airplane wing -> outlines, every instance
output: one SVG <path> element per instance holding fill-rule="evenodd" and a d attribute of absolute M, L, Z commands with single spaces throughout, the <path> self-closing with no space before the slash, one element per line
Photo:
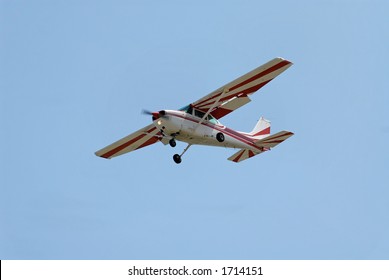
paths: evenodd
<path fill-rule="evenodd" d="M 250 102 L 250 98 L 248 96 L 252 94 L 261 88 L 292 65 L 291 62 L 282 58 L 276 58 L 229 83 L 221 87 L 213 92 L 193 103 L 192 104 L 193 107 L 205 112 L 212 108 L 211 114 L 216 118 L 219 119 L 240 107 Z"/>
<path fill-rule="evenodd" d="M 161 138 L 160 131 L 152 124 L 147 126 L 119 140 L 114 143 L 109 145 L 102 149 L 94 153 L 98 156 L 109 159 L 132 151 L 155 143 Z"/>

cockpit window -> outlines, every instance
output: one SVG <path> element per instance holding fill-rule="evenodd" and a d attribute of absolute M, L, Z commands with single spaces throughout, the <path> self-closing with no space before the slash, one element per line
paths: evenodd
<path fill-rule="evenodd" d="M 219 121 L 212 116 L 213 115 L 208 114 L 206 118 L 206 120 L 210 122 L 211 123 L 215 124 L 219 124 Z M 201 111 L 195 110 L 195 116 L 200 117 L 198 118 L 203 118 L 205 114 L 205 113 Z"/>
<path fill-rule="evenodd" d="M 196 110 L 195 111 L 195 116 L 200 117 L 198 118 L 203 118 L 203 117 L 205 114 L 206 113 Z"/>
<path fill-rule="evenodd" d="M 218 124 L 218 122 L 213 116 L 209 114 L 207 118 L 209 122 L 213 123 L 214 124 Z"/>
<path fill-rule="evenodd" d="M 190 105 L 188 105 L 180 109 L 179 110 L 187 113 L 191 115 L 195 115 L 196 117 L 203 118 L 205 114 L 205 112 L 200 111 L 196 109 L 192 109 L 194 108 Z M 206 120 L 213 124 L 219 124 L 219 121 L 212 116 L 213 115 L 208 114 L 208 115 L 206 118 Z"/>

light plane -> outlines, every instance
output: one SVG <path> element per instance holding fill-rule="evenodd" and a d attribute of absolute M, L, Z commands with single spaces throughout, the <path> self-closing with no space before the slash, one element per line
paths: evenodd
<path fill-rule="evenodd" d="M 273 79 L 291 66 L 291 62 L 282 58 L 276 58 L 272 60 L 214 91 L 202 98 L 178 110 L 161 110 L 157 112 L 143 112 L 152 116 L 153 123 L 109 145 L 95 153 L 98 156 L 109 159 L 150 145 L 158 142 L 175 147 L 177 141 L 187 142 L 187 146 L 181 154 L 174 154 L 173 159 L 175 163 L 181 163 L 183 154 L 193 145 L 205 145 L 240 149 L 227 159 L 231 161 L 239 162 L 269 150 L 293 135 L 290 131 L 283 131 L 270 135 L 270 121 L 261 117 L 251 132 L 240 132 L 229 128 L 220 123 L 220 119 L 251 101 L 249 97 Z"/>

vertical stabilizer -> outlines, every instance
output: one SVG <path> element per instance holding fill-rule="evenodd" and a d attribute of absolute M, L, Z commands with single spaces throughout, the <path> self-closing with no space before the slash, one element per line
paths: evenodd
<path fill-rule="evenodd" d="M 262 139 L 270 135 L 270 132 L 271 122 L 263 117 L 261 117 L 254 128 L 249 134 L 249 135 L 257 140 Z"/>

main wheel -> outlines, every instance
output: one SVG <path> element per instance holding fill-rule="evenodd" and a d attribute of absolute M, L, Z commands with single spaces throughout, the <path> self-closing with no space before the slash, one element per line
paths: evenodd
<path fill-rule="evenodd" d="M 169 140 L 169 143 L 171 147 L 175 147 L 176 146 L 176 142 L 174 138 L 173 138 Z"/>
<path fill-rule="evenodd" d="M 182 161 L 180 156 L 181 155 L 175 154 L 173 157 L 174 162 L 178 164 L 182 162 L 180 161 Z"/>
<path fill-rule="evenodd" d="M 219 142 L 223 142 L 225 139 L 224 134 L 219 132 L 219 133 L 216 134 L 216 138 Z"/>

